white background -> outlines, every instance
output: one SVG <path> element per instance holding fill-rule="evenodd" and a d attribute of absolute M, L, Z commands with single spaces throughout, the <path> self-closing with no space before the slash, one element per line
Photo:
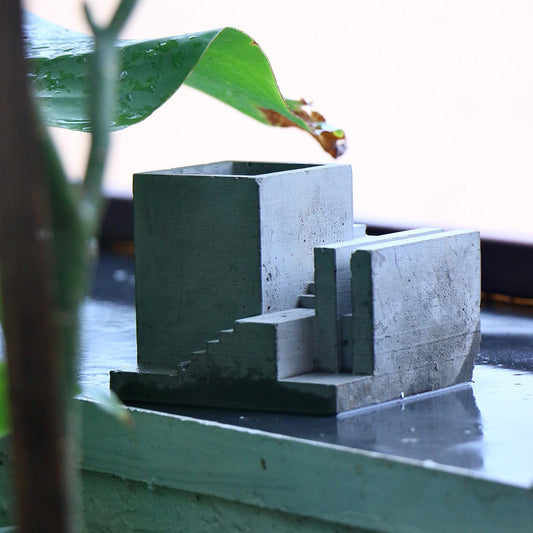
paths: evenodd
<path fill-rule="evenodd" d="M 260 2 L 245 0 L 141 0 L 123 35 L 130 38 L 160 37 L 229 26 L 237 27 L 254 37 L 269 58 L 284 96 L 312 100 L 330 123 L 346 130 L 350 150 L 339 161 L 354 166 L 355 219 L 412 226 L 431 225 L 480 229 L 483 235 L 533 243 L 533 216 L 531 207 L 533 179 L 533 2 L 516 0 L 408 0 L 337 0 L 333 2 L 292 0 Z M 132 172 L 232 159 L 313 162 L 332 161 L 308 135 L 295 129 L 283 130 L 263 125 L 186 86 L 143 123 L 113 134 L 113 154 L 107 171 L 106 186 L 111 192 L 130 195 Z M 52 21 L 77 30 L 87 31 L 78 0 L 25 0 L 27 8 Z M 71 176 L 80 176 L 85 162 L 86 135 L 58 130 L 56 136 Z M 110 0 L 88 1 L 102 17 L 114 3 Z"/>

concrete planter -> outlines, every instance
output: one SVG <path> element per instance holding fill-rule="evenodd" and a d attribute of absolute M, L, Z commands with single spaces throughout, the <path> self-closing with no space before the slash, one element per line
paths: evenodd
<path fill-rule="evenodd" d="M 469 381 L 479 346 L 479 307 L 480 299 L 479 235 L 475 232 L 423 229 L 378 237 L 366 236 L 364 226 L 353 224 L 352 177 L 350 166 L 239 162 L 232 161 L 134 175 L 138 372 L 112 372 L 111 387 L 123 400 L 329 414 Z"/>

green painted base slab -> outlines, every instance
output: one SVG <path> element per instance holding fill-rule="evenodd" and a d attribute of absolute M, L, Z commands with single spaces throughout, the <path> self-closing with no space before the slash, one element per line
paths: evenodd
<path fill-rule="evenodd" d="M 439 362 L 438 367 L 431 361 L 408 372 L 367 376 L 348 374 L 313 373 L 280 380 L 218 379 L 214 378 L 202 380 L 188 378 L 186 370 L 173 372 L 160 370 L 136 372 L 114 371 L 110 372 L 110 387 L 123 402 L 133 402 L 212 407 L 322 415 L 330 415 L 358 408 L 470 381 L 473 368 L 473 351 L 466 359 L 462 357 Z"/>

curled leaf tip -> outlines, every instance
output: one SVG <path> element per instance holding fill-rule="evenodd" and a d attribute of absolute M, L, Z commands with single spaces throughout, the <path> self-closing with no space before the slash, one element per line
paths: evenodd
<path fill-rule="evenodd" d="M 347 149 L 347 145 L 345 135 L 342 130 L 337 130 L 333 132 L 329 131 L 322 131 L 317 137 L 319 142 L 325 151 L 329 153 L 332 157 L 337 158 L 343 155 Z M 339 131 L 342 135 L 342 137 L 338 137 Z"/>
<path fill-rule="evenodd" d="M 305 123 L 305 127 L 277 112 L 270 109 L 260 109 L 268 123 L 273 126 L 285 127 L 296 126 L 301 128 L 308 132 L 319 142 L 323 149 L 333 157 L 337 158 L 344 154 L 347 148 L 346 137 L 344 131 L 329 125 L 326 121 L 324 116 L 315 110 L 311 109 L 311 104 L 303 99 L 298 100 L 285 100 L 290 111 Z"/>

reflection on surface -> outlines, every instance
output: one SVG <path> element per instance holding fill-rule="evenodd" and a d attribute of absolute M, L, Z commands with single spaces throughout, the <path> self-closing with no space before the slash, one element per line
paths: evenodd
<path fill-rule="evenodd" d="M 359 415 L 355 411 L 351 416 L 339 415 L 338 428 L 339 442 L 344 445 L 422 460 L 432 460 L 439 463 L 473 469 L 483 468 L 483 460 L 478 443 L 482 440 L 481 418 L 470 385 L 443 392 L 425 395 L 378 408 L 364 410 Z"/>
<path fill-rule="evenodd" d="M 482 448 L 480 444 L 482 437 L 481 420 L 471 387 L 468 385 L 449 389 L 443 392 L 433 393 L 387 403 L 378 407 L 360 409 L 336 416 L 324 417 L 278 414 L 202 408 L 179 407 L 143 406 L 173 413 L 302 438 L 421 460 L 429 460 L 443 464 L 476 470 L 483 469 Z"/>
<path fill-rule="evenodd" d="M 483 471 L 494 477 L 533 487 L 533 455 L 530 450 L 533 440 L 533 373 L 482 365 L 477 365 L 474 372 L 474 392 L 477 404 L 480 410 L 483 430 L 482 451 L 485 465 Z"/>
<path fill-rule="evenodd" d="M 481 320 L 482 334 L 481 352 L 476 359 L 476 363 L 485 364 L 520 370 L 533 371 L 533 309 L 527 307 L 517 308 L 508 305 L 493 303 L 483 311 Z"/>
<path fill-rule="evenodd" d="M 91 386 L 109 387 L 109 373 L 110 369 L 118 368 L 132 370 L 136 370 L 136 341 L 135 312 L 133 306 L 87 299 L 83 307 L 81 314 L 82 329 L 81 334 L 81 353 L 80 376 L 81 388 L 85 389 Z"/>

